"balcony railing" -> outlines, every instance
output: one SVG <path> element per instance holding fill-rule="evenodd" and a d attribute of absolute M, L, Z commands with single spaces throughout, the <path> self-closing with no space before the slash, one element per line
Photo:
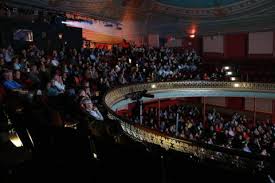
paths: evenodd
<path fill-rule="evenodd" d="M 266 93 L 275 93 L 275 84 L 261 83 L 231 82 L 218 82 L 196 81 L 185 81 L 183 82 L 165 82 L 130 85 L 119 87 L 111 90 L 104 96 L 104 103 L 108 110 L 108 115 L 111 119 L 119 121 L 122 128 L 125 134 L 138 141 L 145 142 L 157 145 L 169 151 L 169 149 L 189 154 L 201 159 L 211 159 L 241 168 L 248 168 L 258 170 L 262 170 L 263 168 L 270 167 L 270 158 L 265 156 L 248 153 L 235 149 L 229 149 L 221 146 L 205 144 L 205 143 L 195 141 L 179 139 L 172 137 L 156 131 L 145 128 L 139 125 L 133 125 L 129 120 L 117 115 L 112 109 L 113 105 L 125 99 L 125 95 L 135 92 L 146 90 L 150 93 L 161 92 L 168 92 L 172 90 L 202 89 L 203 90 L 208 89 L 220 92 L 227 91 L 244 91 Z"/>

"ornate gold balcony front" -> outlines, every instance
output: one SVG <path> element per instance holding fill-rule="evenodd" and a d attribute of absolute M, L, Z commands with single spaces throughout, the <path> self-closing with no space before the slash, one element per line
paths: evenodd
<path fill-rule="evenodd" d="M 135 140 L 149 143 L 157 145 L 167 150 L 170 149 L 189 154 L 201 159 L 211 159 L 244 168 L 250 168 L 259 169 L 269 166 L 269 157 L 265 157 L 260 155 L 256 155 L 238 150 L 229 149 L 219 146 L 202 143 L 194 141 L 178 139 L 171 137 L 153 130 L 147 129 L 139 125 L 135 125 L 129 122 L 128 119 L 123 119 L 123 117 L 117 115 L 113 109 L 113 106 L 118 103 L 125 100 L 125 96 L 128 94 L 140 91 L 147 90 L 149 94 L 164 93 L 171 93 L 179 91 L 189 93 L 191 98 L 194 92 L 187 92 L 190 91 L 196 91 L 197 92 L 196 96 L 225 96 L 225 94 L 237 96 L 245 97 L 247 95 L 259 97 L 264 97 L 275 98 L 275 84 L 259 83 L 233 82 L 217 82 L 195 81 L 184 81 L 182 82 L 167 82 L 151 83 L 131 85 L 116 88 L 109 91 L 104 98 L 104 104 L 108 110 L 108 115 L 111 119 L 119 121 L 124 133 Z M 170 99 L 173 96 L 169 96 Z"/>

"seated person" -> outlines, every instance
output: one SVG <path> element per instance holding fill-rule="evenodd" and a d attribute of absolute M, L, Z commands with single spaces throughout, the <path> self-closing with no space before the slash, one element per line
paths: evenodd
<path fill-rule="evenodd" d="M 22 85 L 13 80 L 13 75 L 12 71 L 6 71 L 4 74 L 4 80 L 3 84 L 6 89 L 8 90 L 21 89 L 22 87 Z"/>
<path fill-rule="evenodd" d="M 53 84 L 51 85 L 57 89 L 59 93 L 64 93 L 65 91 L 65 84 L 63 82 L 62 78 L 59 74 L 55 74 L 53 79 L 51 83 Z"/>
<path fill-rule="evenodd" d="M 82 88 L 79 92 L 78 97 L 81 98 L 79 97 L 87 98 L 91 98 L 92 94 L 91 93 L 89 82 L 85 82 L 82 87 Z"/>
<path fill-rule="evenodd" d="M 91 116 L 97 120 L 99 121 L 103 121 L 104 119 L 102 115 L 96 106 L 94 106 L 91 100 L 92 99 L 87 98 L 83 98 L 80 103 L 82 109 L 86 112 Z"/>
<path fill-rule="evenodd" d="M 20 93 L 25 94 L 28 92 L 24 90 L 23 91 L 23 86 L 17 82 L 13 80 L 13 75 L 12 71 L 8 70 L 9 71 L 4 72 L 3 77 L 4 75 L 4 80 L 3 84 L 4 88 L 10 91 L 16 91 Z"/>
<path fill-rule="evenodd" d="M 49 82 L 48 81 L 46 88 L 47 97 L 48 96 L 57 96 L 62 93 L 54 86 L 54 85 L 53 81 Z"/>

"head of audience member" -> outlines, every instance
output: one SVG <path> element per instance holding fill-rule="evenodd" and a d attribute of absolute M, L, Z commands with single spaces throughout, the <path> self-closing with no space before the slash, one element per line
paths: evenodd
<path fill-rule="evenodd" d="M 85 97 L 80 101 L 80 105 L 82 109 L 87 111 L 92 110 L 94 110 L 95 107 L 92 102 L 90 98 Z"/>
<path fill-rule="evenodd" d="M 13 72 L 10 70 L 8 70 L 4 72 L 3 76 L 5 81 L 12 81 L 13 79 Z"/>

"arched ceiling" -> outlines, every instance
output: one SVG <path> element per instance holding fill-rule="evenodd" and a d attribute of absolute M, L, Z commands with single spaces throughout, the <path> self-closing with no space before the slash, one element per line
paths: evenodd
<path fill-rule="evenodd" d="M 156 0 L 159 1 L 161 3 L 175 6 L 189 8 L 208 8 L 219 7 L 229 5 L 233 3 L 239 3 L 243 0 Z"/>
<path fill-rule="evenodd" d="M 193 28 L 195 28 L 198 34 L 207 34 L 233 32 L 250 31 L 273 29 L 275 28 L 275 0 L 6 0 L 14 5 L 19 5 L 18 4 L 43 8 L 47 8 L 60 11 L 73 12 L 83 15 L 108 20 L 137 22 L 144 28 L 142 34 L 149 33 L 159 33 L 164 35 L 169 34 L 181 35 Z"/>

